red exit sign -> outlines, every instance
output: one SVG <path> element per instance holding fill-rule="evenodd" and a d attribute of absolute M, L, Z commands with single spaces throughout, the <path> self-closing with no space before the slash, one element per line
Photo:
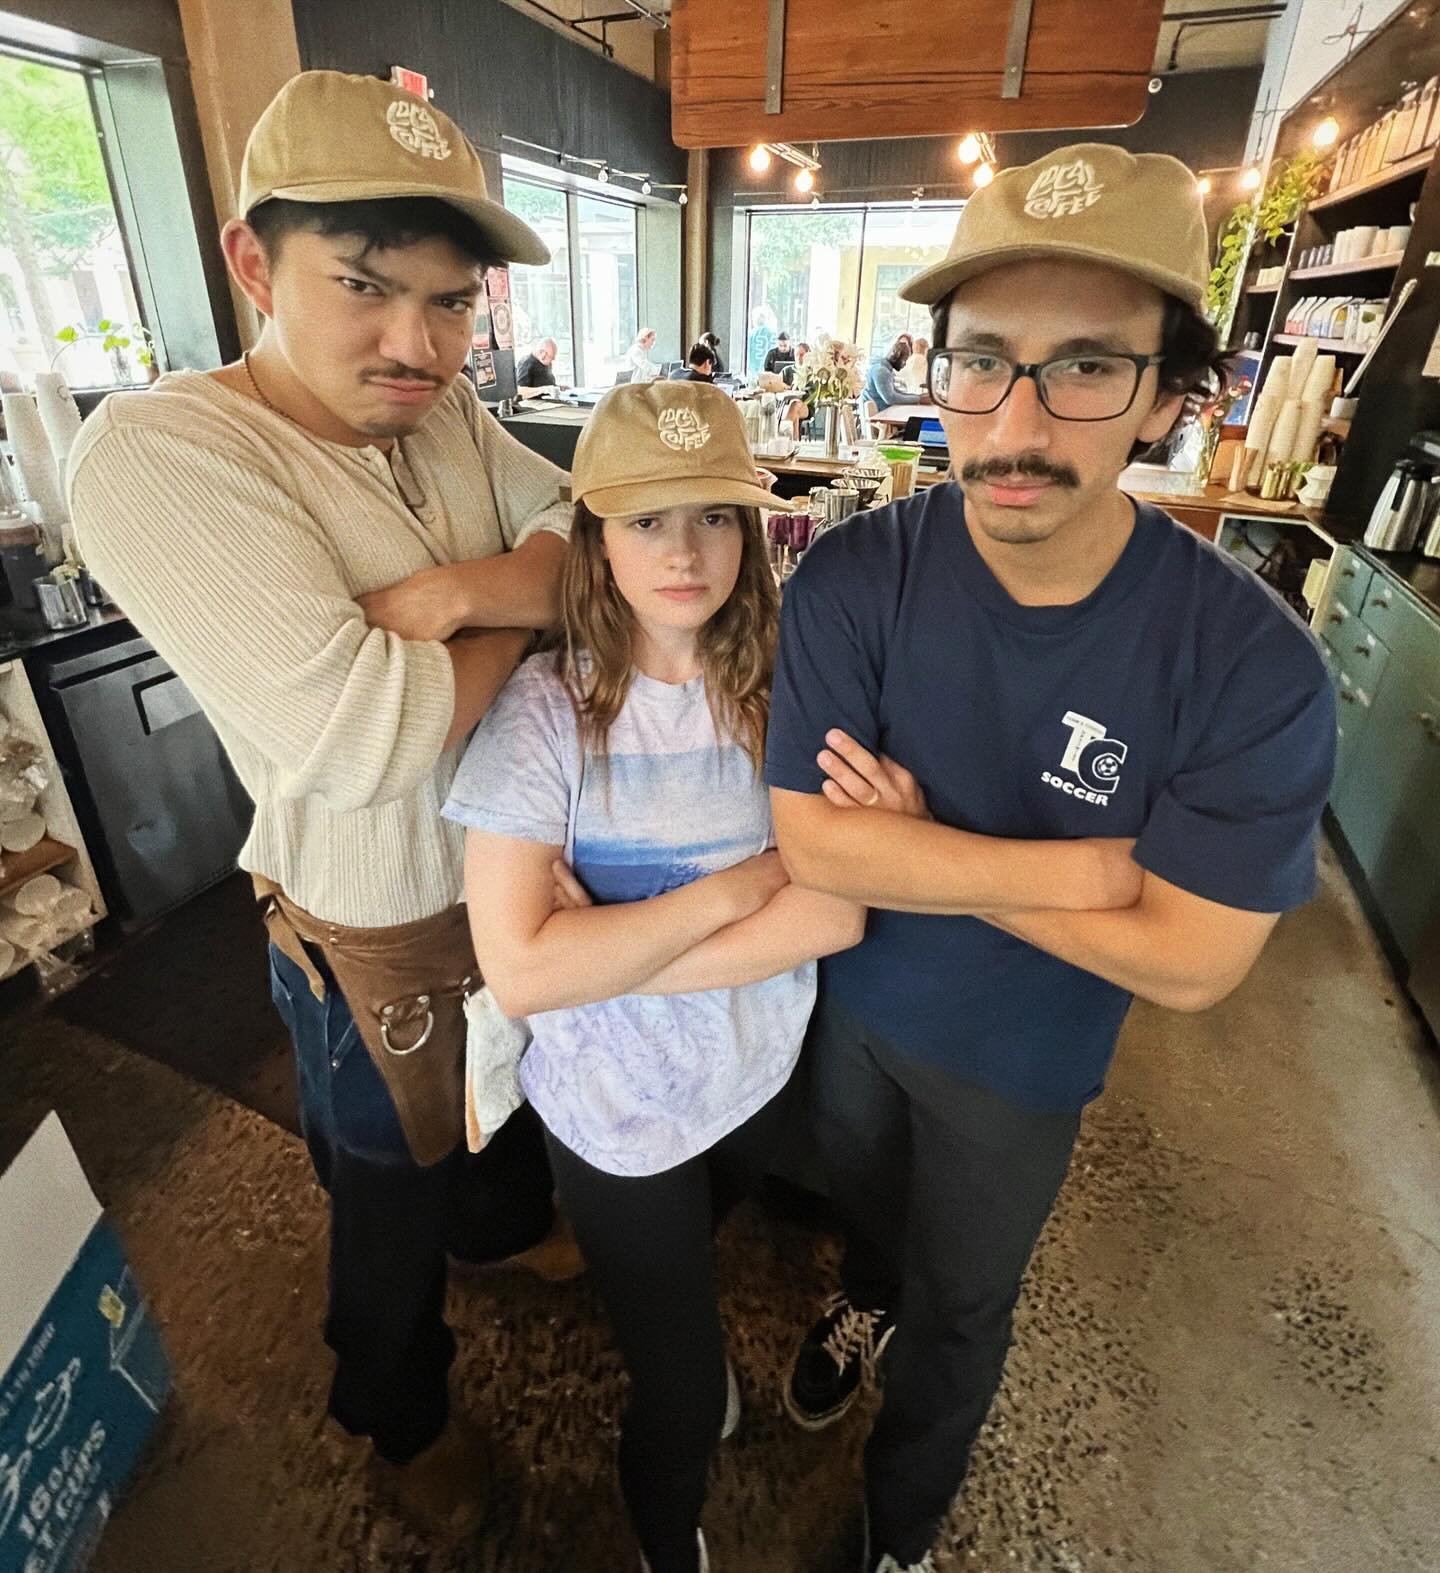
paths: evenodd
<path fill-rule="evenodd" d="M 424 75 L 400 66 L 392 66 L 390 70 L 390 80 L 391 84 L 416 95 L 423 100 L 429 100 L 428 78 Z"/>

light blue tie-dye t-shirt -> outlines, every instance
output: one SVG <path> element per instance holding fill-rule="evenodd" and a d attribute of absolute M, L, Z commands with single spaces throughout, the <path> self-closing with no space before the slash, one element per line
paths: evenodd
<path fill-rule="evenodd" d="M 454 781 L 444 815 L 460 824 L 507 836 L 564 847 L 573 799 L 576 803 L 573 867 L 598 904 L 644 900 L 740 862 L 773 844 L 767 793 L 743 749 L 718 735 L 701 679 L 672 686 L 636 673 L 625 705 L 610 731 L 607 755 L 582 758 L 576 718 L 552 654 L 522 664 L 480 723 Z M 566 1147 L 599 1169 L 622 1176 L 660 1173 L 704 1151 L 755 1113 L 781 1089 L 793 1070 L 815 998 L 816 970 L 812 963 L 759 983 L 682 995 L 628 995 L 585 1006 L 544 1012 L 529 1019 L 534 1039 L 521 1065 L 521 1084 L 546 1125 Z"/>

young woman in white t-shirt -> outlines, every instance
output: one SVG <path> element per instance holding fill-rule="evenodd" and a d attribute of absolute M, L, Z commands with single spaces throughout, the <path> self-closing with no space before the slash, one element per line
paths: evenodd
<path fill-rule="evenodd" d="M 699 1523 L 710 1456 L 737 1404 L 718 1311 L 711 1242 L 716 1218 L 759 1176 L 784 1132 L 785 1097 L 815 997 L 815 959 L 860 941 L 864 909 L 791 886 L 773 849 L 768 799 L 760 775 L 779 608 L 758 507 L 773 502 L 758 484 L 740 413 L 723 391 L 698 382 L 617 387 L 598 404 L 578 447 L 572 481 L 577 506 L 564 587 L 564 650 L 526 661 L 479 725 L 444 812 L 467 826 L 466 893 L 479 966 L 503 1011 L 528 1018 L 533 1037 L 520 1078 L 547 1131 L 557 1187 L 632 1379 L 618 1456 L 622 1487 L 650 1573 L 697 1573 L 709 1566 Z"/>

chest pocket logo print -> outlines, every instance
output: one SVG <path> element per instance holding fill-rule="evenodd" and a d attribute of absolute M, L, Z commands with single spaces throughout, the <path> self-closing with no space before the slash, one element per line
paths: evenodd
<path fill-rule="evenodd" d="M 1097 793 L 1109 793 L 1118 785 L 1120 770 L 1128 753 L 1127 744 L 1107 736 L 1105 726 L 1071 710 L 1064 715 L 1063 724 L 1071 729 L 1071 736 L 1061 760 L 1061 768 L 1075 776 L 1084 786 Z"/>

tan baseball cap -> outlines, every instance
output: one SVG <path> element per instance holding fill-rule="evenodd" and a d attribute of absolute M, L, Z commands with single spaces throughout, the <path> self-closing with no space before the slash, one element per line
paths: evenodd
<path fill-rule="evenodd" d="M 789 512 L 799 505 L 776 498 L 760 484 L 743 419 L 731 397 L 715 386 L 687 380 L 618 385 L 599 400 L 579 439 L 572 469 L 572 496 L 601 518 L 626 516 L 686 504 L 736 504 Z"/>
<path fill-rule="evenodd" d="M 1098 263 L 1140 278 L 1202 310 L 1210 271 L 1202 198 L 1194 175 L 1182 162 L 1166 154 L 1133 154 L 1110 143 L 1080 143 L 1063 148 L 1023 166 L 1005 169 L 966 202 L 944 261 L 922 271 L 900 288 L 903 299 L 931 305 L 945 298 L 961 281 L 1005 263 L 1055 256 Z"/>
<path fill-rule="evenodd" d="M 479 154 L 452 120 L 419 97 L 378 78 L 315 69 L 291 77 L 262 114 L 247 142 L 241 171 L 240 208 L 245 216 L 269 197 L 316 203 L 407 197 L 434 197 L 470 216 L 502 261 L 541 266 L 550 260 L 550 250 L 530 227 L 489 197 Z"/>

